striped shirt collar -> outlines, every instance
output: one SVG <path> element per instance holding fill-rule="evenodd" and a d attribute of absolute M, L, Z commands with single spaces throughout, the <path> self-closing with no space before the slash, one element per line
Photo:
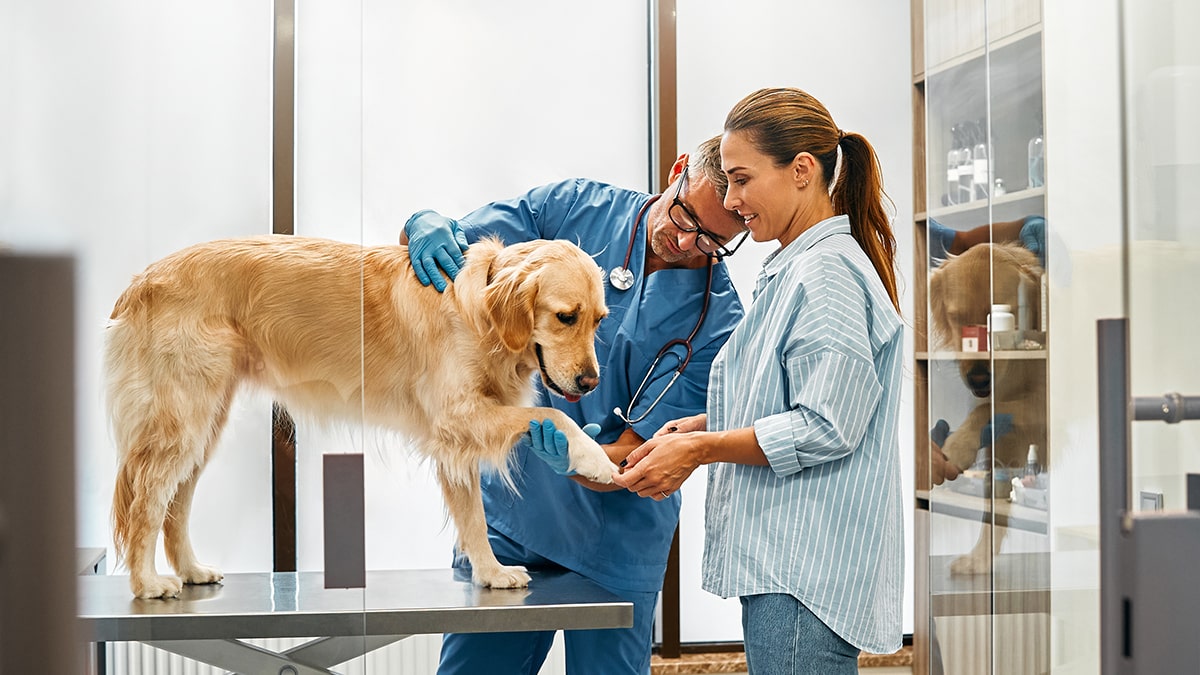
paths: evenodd
<path fill-rule="evenodd" d="M 820 241 L 834 234 L 851 234 L 850 223 L 847 215 L 843 214 L 820 221 L 805 231 L 792 243 L 773 252 L 764 259 L 756 284 L 755 295 L 760 291 L 762 287 L 792 260 L 811 249 Z"/>

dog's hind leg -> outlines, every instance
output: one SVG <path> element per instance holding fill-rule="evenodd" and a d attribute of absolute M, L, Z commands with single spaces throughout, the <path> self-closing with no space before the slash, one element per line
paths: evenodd
<path fill-rule="evenodd" d="M 155 553 L 159 531 L 163 529 L 169 503 L 174 499 L 181 483 L 192 480 L 197 467 L 187 448 L 189 444 L 178 423 L 162 415 L 155 417 L 142 436 L 146 439 L 124 457 L 118 472 L 118 487 L 114 497 L 114 518 L 117 542 L 129 569 L 131 590 L 139 598 L 174 597 L 181 591 L 182 581 L 178 576 L 158 575 L 155 563 Z"/>
<path fill-rule="evenodd" d="M 477 467 L 466 468 L 457 466 L 449 468 L 439 463 L 437 474 L 447 508 L 457 529 L 460 550 L 466 555 L 472 565 L 472 579 L 474 583 L 491 588 L 516 588 L 529 586 L 530 577 L 523 566 L 503 566 L 495 556 L 487 537 L 487 527 L 483 505 L 479 471 Z"/>
<path fill-rule="evenodd" d="M 991 573 L 993 560 L 1000 553 L 1007 528 L 999 527 L 994 527 L 986 522 L 982 527 L 979 538 L 970 552 L 954 559 L 950 565 L 950 574 L 957 576 L 982 575 Z"/>
<path fill-rule="evenodd" d="M 204 443 L 203 457 L 190 474 L 179 486 L 169 505 L 163 529 L 165 550 L 168 561 L 185 584 L 204 584 L 220 582 L 224 577 L 219 568 L 199 563 L 190 541 L 189 527 L 191 506 L 197 482 L 212 454 L 227 419 L 234 392 L 232 385 L 224 395 Z"/>

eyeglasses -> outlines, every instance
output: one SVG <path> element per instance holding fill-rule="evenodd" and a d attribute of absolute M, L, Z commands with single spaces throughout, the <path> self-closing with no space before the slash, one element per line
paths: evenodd
<path fill-rule="evenodd" d="M 687 180 L 688 167 L 684 166 L 677 190 L 668 211 L 668 215 L 673 225 L 682 232 L 696 232 L 696 247 L 702 252 L 719 260 L 734 254 L 747 237 L 749 230 L 746 228 L 729 240 L 701 228 L 699 224 L 699 220 L 679 198 L 684 184 Z"/>

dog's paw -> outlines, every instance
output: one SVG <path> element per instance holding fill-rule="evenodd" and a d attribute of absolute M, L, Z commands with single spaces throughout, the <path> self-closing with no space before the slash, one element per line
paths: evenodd
<path fill-rule="evenodd" d="M 949 567 L 951 575 L 958 576 L 969 576 L 987 574 L 991 572 L 991 560 L 989 556 L 972 553 L 960 556 L 951 562 Z"/>
<path fill-rule="evenodd" d="M 134 595 L 141 599 L 166 598 L 174 598 L 178 596 L 183 586 L 182 578 L 171 575 L 153 575 L 143 578 L 131 578 L 131 585 Z"/>
<path fill-rule="evenodd" d="M 606 484 L 612 483 L 612 474 L 618 471 L 617 467 L 613 464 L 601 446 L 593 439 L 581 430 L 569 437 L 569 447 L 570 469 L 577 474 L 597 483 Z"/>
<path fill-rule="evenodd" d="M 211 584 L 220 582 L 223 578 L 223 573 L 216 567 L 201 565 L 197 564 L 186 570 L 179 570 L 179 574 L 182 579 L 184 584 Z"/>
<path fill-rule="evenodd" d="M 531 579 L 524 566 L 508 566 L 498 565 L 485 570 L 474 566 L 473 581 L 478 585 L 497 589 L 518 588 L 523 588 L 528 586 Z"/>

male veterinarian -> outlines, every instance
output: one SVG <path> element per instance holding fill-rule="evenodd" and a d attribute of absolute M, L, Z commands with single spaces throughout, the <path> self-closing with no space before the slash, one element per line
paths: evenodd
<path fill-rule="evenodd" d="M 727 183 L 720 167 L 719 136 L 703 144 L 692 156 L 682 155 L 671 169 L 671 184 L 663 195 L 650 195 L 581 178 L 538 187 L 517 198 L 488 204 L 456 222 L 429 210 L 416 213 L 407 221 L 400 243 L 408 243 L 417 277 L 441 291 L 457 273 L 468 241 L 495 234 L 508 243 L 534 239 L 565 239 L 579 244 L 603 268 L 609 316 L 601 323 L 595 339 L 601 374 L 598 389 L 574 403 L 547 393 L 538 382 L 539 404 L 556 406 L 580 424 L 600 425 L 596 437 L 616 464 L 668 421 L 703 411 L 711 361 L 744 312 L 724 266 L 716 260 L 732 253 L 746 236 L 742 220 L 721 206 Z M 567 671 L 570 675 L 648 674 L 654 610 L 680 508 L 677 493 L 648 499 L 610 485 L 598 485 L 567 474 L 565 437 L 534 419 L 530 435 L 515 448 L 517 494 L 492 475 L 482 479 L 491 546 L 502 563 L 573 570 L 635 605 L 633 628 L 565 632 Z M 551 645 L 554 631 L 493 634 L 448 634 L 444 638 L 439 673 L 537 673 Z M 695 330 L 690 361 L 672 384 L 685 339 Z M 673 339 L 675 343 L 652 371 L 657 356 Z M 455 567 L 468 566 L 465 556 L 455 555 Z M 705 297 L 711 257 L 711 288 Z"/>

